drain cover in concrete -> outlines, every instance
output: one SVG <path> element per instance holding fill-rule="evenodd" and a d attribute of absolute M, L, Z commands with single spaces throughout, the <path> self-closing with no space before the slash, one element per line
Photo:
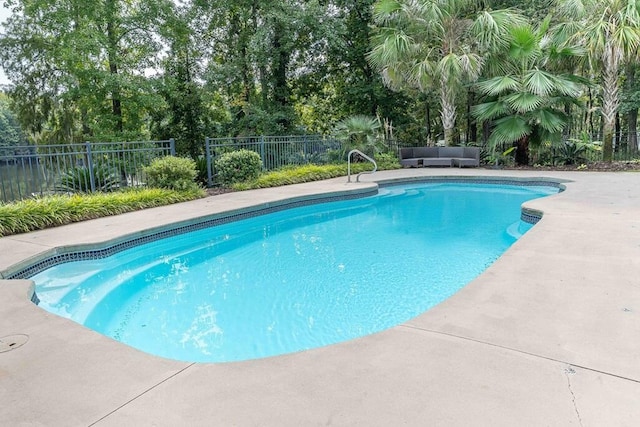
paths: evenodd
<path fill-rule="evenodd" d="M 29 337 L 23 334 L 18 334 L 2 337 L 0 337 L 0 353 L 6 352 L 17 349 L 23 345 L 28 341 Z"/>

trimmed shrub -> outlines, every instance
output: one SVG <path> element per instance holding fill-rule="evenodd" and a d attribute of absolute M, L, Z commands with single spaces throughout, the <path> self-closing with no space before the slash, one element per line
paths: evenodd
<path fill-rule="evenodd" d="M 390 170 L 397 169 L 401 168 L 398 158 L 396 154 L 386 153 L 376 154 L 375 159 L 379 170 Z"/>
<path fill-rule="evenodd" d="M 196 164 L 192 159 L 169 156 L 154 159 L 149 166 L 144 168 L 144 172 L 147 178 L 147 186 L 154 188 L 161 188 L 170 189 L 178 191 L 190 191 L 197 190 L 199 187 L 194 181 L 198 174 Z"/>
<path fill-rule="evenodd" d="M 237 151 L 223 154 L 215 161 L 215 165 L 218 175 L 218 179 L 222 185 L 227 186 L 237 183 L 256 180 L 260 175 L 262 168 L 262 162 L 259 154 L 249 150 L 242 149 Z"/>

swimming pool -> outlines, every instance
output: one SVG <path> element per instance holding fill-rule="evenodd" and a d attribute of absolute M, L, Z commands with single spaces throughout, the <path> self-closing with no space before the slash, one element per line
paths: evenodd
<path fill-rule="evenodd" d="M 79 261 L 58 265 L 34 276 L 41 307 L 151 354 L 184 361 L 217 362 L 258 358 L 323 346 L 380 331 L 407 321 L 454 294 L 500 256 L 530 226 L 520 221 L 520 205 L 525 201 L 557 192 L 557 188 L 478 184 L 437 183 L 396 186 L 382 189 L 378 196 L 297 208 L 239 221 L 138 246 L 100 260 Z"/>

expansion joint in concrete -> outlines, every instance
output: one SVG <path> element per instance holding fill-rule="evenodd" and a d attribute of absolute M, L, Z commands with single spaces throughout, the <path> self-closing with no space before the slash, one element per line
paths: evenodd
<path fill-rule="evenodd" d="M 563 364 L 608 376 L 640 384 L 640 379 L 633 378 L 609 372 L 604 371 L 570 362 L 565 360 L 562 360 L 540 354 L 533 353 L 518 349 L 501 345 L 478 339 L 430 329 L 418 327 L 418 326 L 407 324 L 403 324 L 398 327 L 417 330 L 428 333 L 446 336 L 462 340 L 469 341 L 521 354 L 554 362 Z"/>
<path fill-rule="evenodd" d="M 190 363 L 190 364 L 150 387 L 113 410 L 90 424 L 89 423 L 89 427 L 95 426 L 96 425 L 118 411 L 141 397 L 163 384 L 175 377 L 181 374 L 197 363 Z"/>

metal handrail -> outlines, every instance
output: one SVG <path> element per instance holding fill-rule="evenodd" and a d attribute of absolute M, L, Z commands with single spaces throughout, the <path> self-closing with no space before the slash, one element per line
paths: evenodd
<path fill-rule="evenodd" d="M 368 156 L 359 150 L 353 148 L 348 154 L 348 183 L 352 182 L 351 181 L 351 158 L 352 154 L 356 153 L 372 163 L 373 163 L 374 167 L 373 171 L 367 171 L 358 173 L 356 177 L 356 182 L 359 182 L 360 175 L 365 174 L 371 174 L 377 171 L 377 164 L 374 159 Z"/>

